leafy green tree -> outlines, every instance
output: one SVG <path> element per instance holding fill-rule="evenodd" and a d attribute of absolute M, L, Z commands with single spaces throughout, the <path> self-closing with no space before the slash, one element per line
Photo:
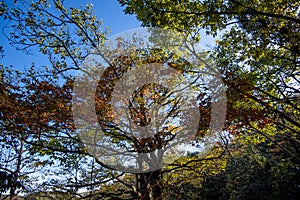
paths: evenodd
<path fill-rule="evenodd" d="M 242 111 L 244 107 L 238 106 L 239 100 L 242 105 L 245 101 L 249 101 L 246 105 L 257 112 L 259 112 L 259 106 L 266 113 L 260 123 L 263 124 L 267 122 L 265 115 L 268 114 L 268 118 L 272 118 L 270 114 L 276 112 L 276 117 L 282 118 L 284 123 L 277 121 L 276 123 L 282 127 L 291 128 L 293 131 L 298 132 L 299 124 L 297 116 L 299 112 L 298 98 L 299 88 L 298 65 L 299 67 L 299 21 L 298 2 L 294 1 L 278 1 L 274 2 L 264 1 L 246 2 L 233 1 L 229 2 L 225 1 L 207 1 L 203 2 L 195 1 L 164 1 L 120 0 L 121 5 L 126 6 L 125 13 L 132 14 L 136 14 L 137 18 L 142 21 L 144 26 L 165 27 L 172 28 L 181 31 L 186 31 L 197 38 L 200 29 L 205 29 L 208 34 L 216 35 L 219 31 L 224 31 L 216 46 L 214 58 L 224 77 L 223 77 L 228 86 L 228 96 L 233 99 L 229 104 L 229 110 L 237 111 L 236 107 Z M 245 125 L 259 116 L 238 113 L 238 115 L 244 115 L 238 120 L 243 120 Z M 249 119 L 247 123 L 244 117 Z M 229 124 L 234 119 L 230 119 Z"/>
<path fill-rule="evenodd" d="M 285 198 L 294 199 L 298 189 L 293 188 L 295 184 L 291 179 L 278 187 L 279 182 L 283 183 L 279 177 L 297 177 L 300 172 L 295 169 L 299 168 L 299 89 L 299 27 L 300 23 L 299 16 L 299 1 L 293 1 L 220 1 L 216 0 L 210 1 L 191 1 L 185 0 L 181 1 L 141 0 L 119 0 L 120 4 L 125 7 L 125 14 L 135 14 L 144 26 L 162 27 L 174 29 L 188 33 L 197 40 L 201 38 L 200 33 L 201 28 L 213 36 L 220 35 L 211 55 L 221 73 L 227 88 L 228 110 L 225 129 L 232 135 L 231 144 L 235 140 L 240 141 L 229 146 L 233 159 L 228 161 L 228 170 L 233 166 L 233 162 L 238 160 L 238 168 L 243 171 L 248 170 L 251 175 L 256 176 L 256 172 L 265 178 L 250 179 L 246 173 L 239 174 L 232 171 L 227 171 L 231 176 L 221 174 L 210 179 L 218 178 L 221 182 L 227 176 L 234 186 L 234 180 L 238 179 L 240 188 L 226 188 L 230 191 L 236 191 L 236 193 L 226 194 L 228 198 L 237 199 L 248 193 L 248 198 L 256 194 L 250 192 L 254 187 L 258 194 L 258 198 L 264 197 L 264 189 L 258 185 L 263 183 L 267 188 L 272 186 L 271 192 L 274 197 L 280 199 Z M 278 170 L 276 174 L 263 175 L 267 165 L 271 165 L 271 169 Z M 243 152 L 236 151 L 241 145 L 248 148 Z M 272 157 L 275 150 L 282 156 L 276 158 Z M 280 166 L 290 166 L 279 171 Z M 261 155 L 266 161 L 258 161 Z M 280 191 L 285 195 L 280 196 L 276 191 Z M 261 149 L 257 155 L 252 152 Z M 269 145 L 274 145 L 271 151 Z M 288 185 L 293 185 L 290 189 Z"/>

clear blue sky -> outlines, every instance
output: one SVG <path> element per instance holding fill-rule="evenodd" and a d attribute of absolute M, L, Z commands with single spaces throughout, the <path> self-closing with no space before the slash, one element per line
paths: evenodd
<path fill-rule="evenodd" d="M 84 5 L 87 3 L 92 3 L 98 19 L 103 19 L 104 25 L 110 27 L 111 31 L 111 35 L 117 34 L 117 33 L 136 28 L 140 27 L 140 23 L 136 20 L 135 16 L 126 15 L 123 13 L 123 9 L 117 1 L 118 0 L 85 0 L 81 1 L 77 0 L 64 0 L 67 5 L 71 4 L 71 6 L 76 7 L 80 5 Z M 17 68 L 21 69 L 29 67 L 33 61 L 38 65 L 45 63 L 40 63 L 41 59 L 46 61 L 46 58 L 41 57 L 41 54 L 37 52 L 32 52 L 32 55 L 27 55 L 23 52 L 18 51 L 13 47 L 9 45 L 7 39 L 3 35 L 1 30 L 0 35 L 0 44 L 4 47 L 4 51 L 5 57 L 0 59 L 0 63 L 1 63 L 7 66 L 12 65 Z M 3 1 L 9 4 L 9 5 L 13 5 L 13 0 L 5 0 Z M 0 26 L 2 27 L 5 23 L 4 19 L 0 19 Z"/>

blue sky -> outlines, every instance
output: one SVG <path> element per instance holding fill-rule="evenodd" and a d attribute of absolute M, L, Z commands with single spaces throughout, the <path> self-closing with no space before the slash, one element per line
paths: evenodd
<path fill-rule="evenodd" d="M 103 23 L 104 27 L 110 27 L 111 33 L 108 35 L 111 36 L 117 34 L 121 32 L 136 28 L 139 28 L 141 23 L 137 21 L 135 15 L 125 15 L 123 11 L 124 8 L 120 6 L 117 0 L 65 0 L 66 7 L 70 6 L 77 7 L 84 5 L 88 3 L 92 3 L 98 19 L 103 19 Z M 7 38 L 3 37 L 2 31 L 0 31 L 0 43 L 4 48 L 4 58 L 0 58 L 0 63 L 6 66 L 12 65 L 18 69 L 22 69 L 30 67 L 33 62 L 38 66 L 48 64 L 46 56 L 42 55 L 37 51 L 31 51 L 30 55 L 25 54 L 24 52 L 18 51 L 15 48 L 8 44 Z M 202 38 L 200 43 L 202 47 L 211 46 L 214 44 L 212 37 L 206 37 L 203 30 Z M 10 6 L 14 5 L 14 0 L 4 0 L 4 2 L 9 4 Z M 0 28 L 7 23 L 0 18 Z"/>
<path fill-rule="evenodd" d="M 112 35 L 128 30 L 135 28 L 139 28 L 140 24 L 133 15 L 124 15 L 123 9 L 117 1 L 118 0 L 85 0 L 81 1 L 77 0 L 65 0 L 67 5 L 71 4 L 71 6 L 76 7 L 80 5 L 84 5 L 87 3 L 92 3 L 98 19 L 103 19 L 104 25 L 110 27 L 111 31 L 110 35 Z M 37 52 L 32 52 L 32 55 L 27 55 L 23 52 L 17 51 L 14 47 L 10 46 L 6 38 L 3 35 L 1 30 L 0 33 L 0 43 L 3 47 L 5 52 L 4 53 L 4 58 L 0 58 L 0 63 L 6 66 L 11 65 L 19 69 L 23 69 L 29 67 L 33 61 L 38 64 L 44 64 L 39 61 L 45 60 L 46 62 L 46 58 L 41 57 L 41 54 Z M 13 5 L 13 0 L 4 0 L 4 2 L 10 4 L 8 5 Z M 0 19 L 0 26 L 2 27 L 6 22 Z"/>

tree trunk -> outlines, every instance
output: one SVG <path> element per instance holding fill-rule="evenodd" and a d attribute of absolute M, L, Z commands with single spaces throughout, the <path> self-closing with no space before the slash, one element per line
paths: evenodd
<path fill-rule="evenodd" d="M 150 180 L 150 182 L 151 194 L 150 192 L 151 198 L 153 200 L 162 200 L 163 195 L 162 186 L 163 182 L 162 181 L 162 175 L 161 170 L 157 170 L 157 171 L 152 172 Z"/>
<path fill-rule="evenodd" d="M 157 170 L 152 172 L 142 173 L 138 174 L 137 179 L 138 190 L 139 198 L 141 200 L 162 200 L 163 194 L 162 196 L 163 191 L 162 190 L 162 177 L 161 170 Z"/>

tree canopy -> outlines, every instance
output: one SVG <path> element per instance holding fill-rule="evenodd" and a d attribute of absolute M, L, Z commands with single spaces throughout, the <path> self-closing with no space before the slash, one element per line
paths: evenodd
<path fill-rule="evenodd" d="M 125 14 L 133 14 L 147 27 L 153 27 L 149 41 L 156 43 L 158 48 L 139 46 L 118 39 L 116 45 L 108 46 L 107 29 L 94 13 L 92 3 L 78 8 L 65 6 L 63 1 L 57 0 L 24 1 L 16 2 L 12 7 L 0 1 L 0 15 L 10 26 L 5 33 L 11 44 L 19 50 L 27 51 L 31 50 L 38 51 L 49 59 L 49 66 L 44 66 L 36 60 L 28 70 L 18 70 L 11 66 L 1 66 L 0 71 L 0 153 L 0 198 L 9 199 L 171 199 L 297 199 L 300 193 L 300 158 L 300 101 L 299 72 L 300 36 L 299 1 L 246 1 L 130 0 L 118 0 Z M 182 155 L 175 151 L 169 154 L 171 162 L 162 166 L 159 152 L 165 153 L 172 143 L 183 142 L 175 138 L 194 125 L 188 120 L 184 121 L 184 115 L 194 116 L 193 112 L 200 113 L 196 131 L 189 139 L 191 147 L 185 146 L 188 152 Z M 142 67 L 138 77 L 135 73 L 129 78 L 125 75 L 141 66 L 169 68 L 175 78 L 167 87 L 158 82 L 135 86 L 135 80 L 146 79 L 157 73 Z M 121 159 L 120 155 L 143 155 L 138 166 L 142 169 L 151 168 L 147 161 L 157 159 L 155 170 L 131 171 L 102 159 L 99 154 L 107 156 L 108 149 L 112 158 Z M 222 105 L 226 105 L 226 116 L 217 123 L 224 125 L 206 155 L 201 154 L 202 146 L 213 129 L 211 122 L 223 115 Z M 202 30 L 218 38 L 213 48 L 196 53 L 191 47 L 201 40 Z M 151 130 L 151 135 L 135 135 L 134 126 L 124 123 L 126 111 L 128 120 L 140 127 L 147 127 L 156 120 L 155 116 L 167 116 Z M 193 95 L 197 101 L 196 107 L 183 110 L 181 100 L 187 95 Z M 191 90 L 180 96 L 176 96 L 185 82 Z M 94 91 L 75 84 L 88 82 L 96 86 Z M 94 56 L 98 56 L 108 64 L 99 70 L 99 61 Z M 211 88 L 198 80 L 210 80 L 216 87 Z M 98 128 L 108 141 L 99 141 Z M 83 138 L 78 122 L 86 125 Z M 172 37 L 156 30 L 172 30 Z M 124 112 L 120 106 L 124 100 L 128 104 Z M 5 56 L 5 46 L 0 46 L 1 57 Z M 219 79 L 209 79 L 208 74 L 217 75 Z M 96 109 L 95 119 L 88 109 Z M 119 161 L 122 165 L 126 167 L 126 160 Z M 137 87 L 127 95 L 130 87 Z M 154 80 L 164 80 L 164 73 L 159 78 Z M 221 95 L 226 88 L 226 99 Z M 125 80 L 122 88 L 116 87 Z M 107 148 L 104 153 L 101 149 L 102 145 Z M 120 107 L 113 109 L 113 102 Z M 213 99 L 211 94 L 220 94 Z M 179 41 L 183 41 L 182 45 L 176 46 Z M 164 47 L 168 42 L 170 49 Z M 73 74 L 78 71 L 82 76 Z"/>

